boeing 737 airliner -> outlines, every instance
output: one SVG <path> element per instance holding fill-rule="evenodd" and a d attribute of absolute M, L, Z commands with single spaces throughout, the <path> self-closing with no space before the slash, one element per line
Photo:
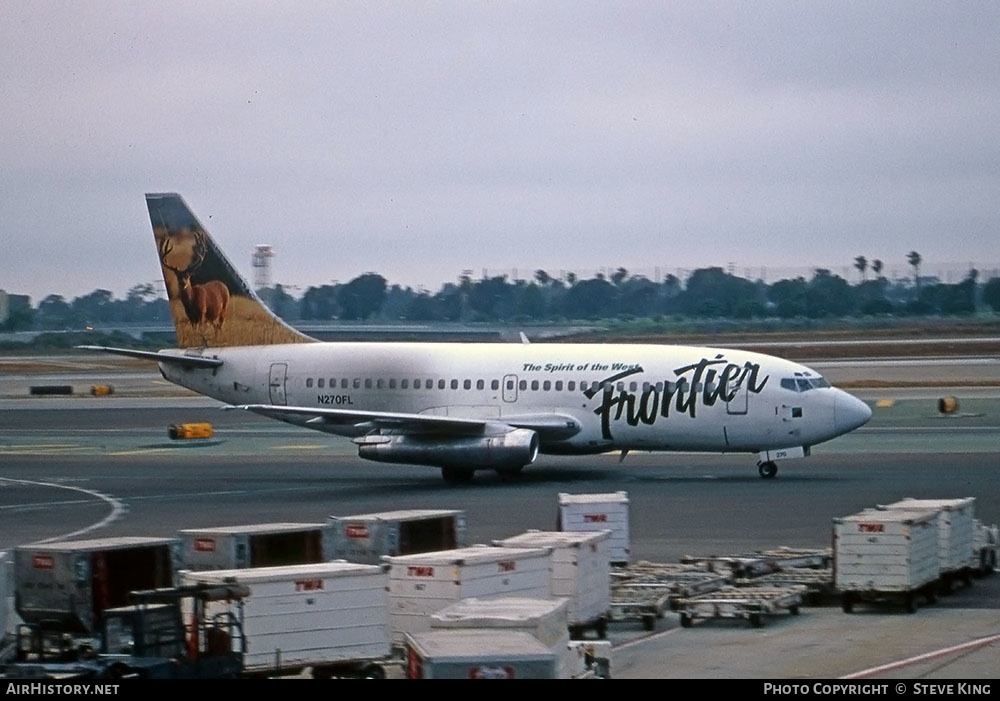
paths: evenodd
<path fill-rule="evenodd" d="M 503 475 L 515 475 L 541 453 L 575 455 L 621 451 L 688 451 L 757 453 L 760 476 L 775 477 L 779 459 L 808 456 L 811 447 L 866 424 L 872 413 L 865 403 L 834 387 L 810 368 L 783 359 L 735 349 L 665 345 L 586 344 L 379 343 L 319 342 L 286 325 L 262 304 L 178 194 L 146 194 L 146 199 L 180 348 L 157 352 L 95 346 L 85 348 L 156 360 L 165 379 L 230 405 L 297 425 L 354 439 L 361 458 L 375 461 L 437 466 L 447 482 L 468 482 L 476 470 L 494 470 Z"/>

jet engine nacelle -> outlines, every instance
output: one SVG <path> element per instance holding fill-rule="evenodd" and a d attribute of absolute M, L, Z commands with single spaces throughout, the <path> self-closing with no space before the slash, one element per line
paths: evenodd
<path fill-rule="evenodd" d="M 530 429 L 514 429 L 501 434 L 484 436 L 424 437 L 417 435 L 389 435 L 367 436 L 354 440 L 359 446 L 359 456 L 365 459 L 382 462 L 416 464 L 446 467 L 500 469 L 516 469 L 533 462 L 538 455 L 539 441 L 537 434 Z"/>

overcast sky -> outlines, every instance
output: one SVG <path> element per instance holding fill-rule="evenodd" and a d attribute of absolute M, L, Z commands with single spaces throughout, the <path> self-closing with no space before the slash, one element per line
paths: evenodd
<path fill-rule="evenodd" d="M 179 191 L 235 263 L 249 277 L 252 244 L 274 245 L 274 281 L 305 287 L 376 271 L 393 281 L 435 290 L 466 270 L 583 271 L 622 266 L 651 274 L 714 265 L 748 268 L 829 267 L 842 274 L 858 254 L 885 261 L 887 271 L 907 272 L 906 252 L 919 250 L 926 270 L 1000 267 L 1000 2 L 969 2 L 531 2 L 330 2 L 50 2 L 2 0 L 0 18 L 0 289 L 40 297 L 51 292 L 73 297 L 103 286 L 122 296 L 131 285 L 160 279 L 143 193 Z"/>

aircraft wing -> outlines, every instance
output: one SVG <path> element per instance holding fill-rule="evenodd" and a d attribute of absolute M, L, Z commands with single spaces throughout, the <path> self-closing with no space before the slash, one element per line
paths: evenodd
<path fill-rule="evenodd" d="M 444 416 L 395 412 L 366 411 L 260 404 L 248 404 L 231 407 L 282 420 L 297 417 L 313 417 L 306 422 L 307 426 L 318 428 L 325 425 L 357 426 L 367 424 L 370 428 L 395 429 L 425 433 L 477 434 L 482 432 L 489 421 L 481 419 L 468 419 Z"/>
<path fill-rule="evenodd" d="M 476 435 L 484 433 L 488 426 L 504 426 L 534 430 L 546 438 L 566 438 L 580 431 L 580 425 L 572 417 L 559 414 L 543 414 L 484 419 L 397 412 L 366 411 L 262 404 L 249 404 L 230 407 L 249 411 L 273 418 L 284 420 L 296 417 L 313 417 L 304 422 L 307 426 L 318 428 L 325 425 L 377 429 L 395 429 L 406 433 L 468 435 Z"/>

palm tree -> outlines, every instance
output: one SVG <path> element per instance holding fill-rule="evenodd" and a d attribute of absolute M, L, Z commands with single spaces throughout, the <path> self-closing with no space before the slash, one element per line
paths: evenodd
<path fill-rule="evenodd" d="M 877 278 L 881 276 L 881 274 L 883 267 L 883 262 L 879 259 L 873 259 L 871 266 L 872 269 Z"/>
<path fill-rule="evenodd" d="M 919 271 L 919 267 L 922 261 L 922 256 L 915 250 L 908 253 L 907 256 L 908 263 L 914 268 L 915 282 L 916 287 L 919 288 L 920 280 Z"/>
<path fill-rule="evenodd" d="M 868 266 L 868 262 L 865 256 L 857 256 L 854 263 L 854 267 L 858 269 L 861 275 L 862 282 L 864 282 L 866 278 L 866 271 Z"/>

